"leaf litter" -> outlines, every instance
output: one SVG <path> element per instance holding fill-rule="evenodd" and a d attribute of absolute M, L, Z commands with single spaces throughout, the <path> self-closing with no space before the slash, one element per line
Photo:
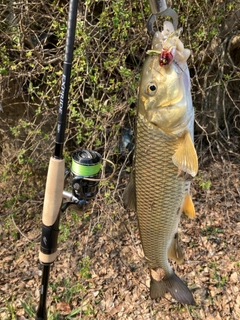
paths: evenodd
<path fill-rule="evenodd" d="M 61 218 L 62 227 L 59 238 L 58 256 L 51 270 L 48 294 L 48 306 L 50 313 L 57 315 L 57 319 L 115 319 L 142 320 L 178 319 L 235 320 L 240 319 L 240 259 L 240 196 L 239 192 L 240 168 L 239 163 L 214 161 L 198 173 L 202 182 L 210 181 L 206 188 L 195 178 L 192 190 L 197 216 L 195 220 L 182 217 L 180 226 L 182 247 L 185 253 L 185 262 L 181 265 L 172 264 L 178 275 L 186 282 L 193 293 L 197 303 L 197 307 L 186 307 L 173 300 L 169 294 L 159 300 L 151 300 L 149 296 L 149 272 L 142 251 L 137 225 L 136 214 L 125 210 L 122 205 L 121 196 L 128 177 L 127 173 L 123 171 L 118 189 L 115 193 L 115 199 L 106 200 L 100 191 L 92 207 L 88 212 L 73 214 L 71 207 Z M 42 271 L 38 258 L 39 242 L 27 240 L 10 222 L 7 226 L 5 217 L 1 220 L 0 237 L 0 319 L 11 319 L 11 313 L 17 319 L 34 319 L 32 312 L 37 308 Z M 36 239 L 41 230 L 41 211 L 35 217 L 20 213 L 15 219 L 21 232 L 31 239 Z M 25 207 L 24 212 L 29 210 Z"/>

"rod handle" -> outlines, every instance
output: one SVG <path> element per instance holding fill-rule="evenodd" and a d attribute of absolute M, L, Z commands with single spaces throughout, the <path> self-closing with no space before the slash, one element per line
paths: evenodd
<path fill-rule="evenodd" d="M 40 261 L 44 264 L 52 263 L 55 259 L 57 254 L 57 241 L 59 230 L 59 214 L 62 202 L 62 197 L 64 185 L 64 181 L 65 163 L 64 159 L 58 159 L 51 157 L 48 170 L 43 209 L 42 220 L 42 231 L 41 244 L 39 256 Z"/>

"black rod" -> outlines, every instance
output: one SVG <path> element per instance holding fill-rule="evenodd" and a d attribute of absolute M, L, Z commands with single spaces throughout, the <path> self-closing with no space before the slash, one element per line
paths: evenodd
<path fill-rule="evenodd" d="M 47 319 L 47 310 L 46 305 L 47 295 L 48 283 L 50 271 L 50 264 L 46 265 L 45 265 L 43 269 L 42 280 L 40 292 L 40 297 L 39 306 L 36 314 L 36 318 L 34 319 Z"/>
<path fill-rule="evenodd" d="M 50 267 L 56 258 L 57 252 L 57 242 L 59 230 L 59 225 L 63 191 L 64 183 L 64 177 L 65 165 L 63 157 L 63 148 L 67 114 L 68 98 L 70 83 L 71 68 L 72 64 L 74 45 L 77 15 L 78 0 L 70 0 L 67 31 L 65 53 L 63 68 L 63 72 L 60 96 L 55 148 L 54 156 L 50 160 L 45 191 L 44 203 L 43 207 L 41 244 L 40 248 L 39 257 L 40 261 L 43 265 L 43 270 L 40 294 L 39 307 L 38 307 L 35 319 L 38 320 L 47 320 L 47 294 L 50 271 Z"/>
<path fill-rule="evenodd" d="M 67 115 L 68 97 L 70 82 L 71 69 L 72 65 L 73 53 L 75 34 L 76 27 L 78 0 L 70 0 L 69 14 L 68 19 L 68 24 L 66 41 L 65 56 L 63 67 L 63 72 L 61 89 L 60 96 L 59 108 L 57 130 L 56 139 L 55 152 L 54 157 L 62 159 L 65 129 Z"/>

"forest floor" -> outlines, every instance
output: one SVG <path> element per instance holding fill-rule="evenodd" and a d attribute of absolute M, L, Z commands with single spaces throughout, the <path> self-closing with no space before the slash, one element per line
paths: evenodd
<path fill-rule="evenodd" d="M 228 161 L 220 159 L 216 161 L 206 161 L 192 185 L 192 190 L 197 216 L 193 221 L 183 217 L 181 221 L 181 240 L 185 255 L 185 262 L 181 265 L 172 264 L 178 276 L 185 280 L 192 291 L 197 305 L 188 307 L 175 302 L 169 294 L 159 300 L 152 300 L 149 295 L 149 273 L 140 242 L 135 213 L 124 210 L 121 200 L 121 195 L 126 182 L 126 173 L 122 175 L 119 185 L 115 182 L 116 189 L 109 194 L 99 192 L 90 211 L 79 213 L 70 208 L 62 215 L 59 241 L 58 256 L 51 270 L 47 302 L 49 319 L 109 319 L 147 320 L 213 319 L 235 320 L 240 319 L 240 185 L 240 161 Z M 0 319 L 33 319 L 38 304 L 42 270 L 38 259 L 39 243 L 41 228 L 42 193 L 34 200 L 19 204 L 20 211 L 12 216 L 11 209 L 2 208 L 8 197 L 4 193 L 0 202 L 1 221 L 0 226 Z"/>

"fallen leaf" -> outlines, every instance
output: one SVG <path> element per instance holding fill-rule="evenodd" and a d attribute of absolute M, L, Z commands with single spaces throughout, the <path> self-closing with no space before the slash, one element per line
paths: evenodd
<path fill-rule="evenodd" d="M 56 304 L 56 310 L 61 311 L 68 313 L 71 311 L 71 308 L 69 304 L 65 302 L 60 302 Z"/>

